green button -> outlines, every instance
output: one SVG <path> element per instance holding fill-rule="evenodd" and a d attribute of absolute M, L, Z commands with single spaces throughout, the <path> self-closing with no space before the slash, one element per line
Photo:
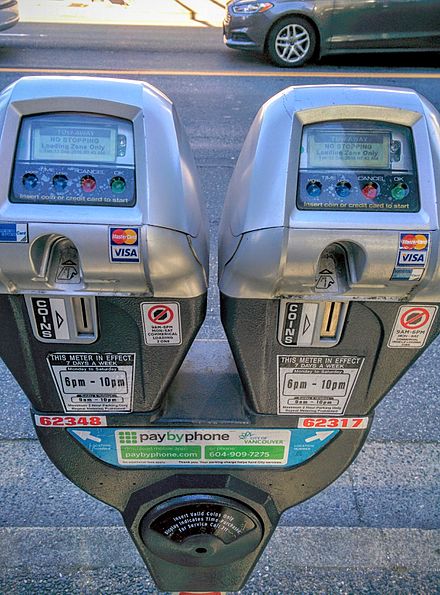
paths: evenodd
<path fill-rule="evenodd" d="M 110 183 L 111 188 L 114 193 L 121 193 L 125 191 L 126 185 L 124 178 L 118 176 L 118 177 L 113 177 Z"/>
<path fill-rule="evenodd" d="M 409 187 L 404 183 L 399 183 L 394 186 L 391 191 L 392 198 L 399 201 L 405 198 L 409 193 Z"/>

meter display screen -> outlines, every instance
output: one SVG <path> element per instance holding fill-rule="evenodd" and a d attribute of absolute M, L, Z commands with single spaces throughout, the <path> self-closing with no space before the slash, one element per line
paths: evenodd
<path fill-rule="evenodd" d="M 348 132 L 312 130 L 308 136 L 308 145 L 309 167 L 338 168 L 365 168 L 388 169 L 390 165 L 390 152 L 391 134 L 387 132 L 379 132 L 375 133 L 358 131 Z"/>
<path fill-rule="evenodd" d="M 12 203 L 91 206 L 130 207 L 136 203 L 135 180 L 134 135 L 132 122 L 116 117 L 82 113 L 55 113 L 30 116 L 23 118 L 18 137 L 11 188 L 9 198 Z"/>
<path fill-rule="evenodd" d="M 411 129 L 404 126 L 377 121 L 348 120 L 344 121 L 332 121 L 306 125 L 303 130 L 297 191 L 297 207 L 301 210 L 399 212 L 419 212 L 420 206 L 415 156 Z"/>
<path fill-rule="evenodd" d="M 32 127 L 32 138 L 31 159 L 36 160 L 63 160 L 85 162 L 83 161 L 102 162 L 115 162 L 116 154 L 117 126 L 102 127 L 94 126 L 83 126 L 59 125 L 39 123 Z"/>

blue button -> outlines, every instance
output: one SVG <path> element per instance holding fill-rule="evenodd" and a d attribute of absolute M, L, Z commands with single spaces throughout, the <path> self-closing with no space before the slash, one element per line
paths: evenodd
<path fill-rule="evenodd" d="M 346 181 L 339 181 L 336 185 L 336 192 L 339 197 L 343 198 L 347 197 L 350 193 L 352 187 L 350 183 Z"/>
<path fill-rule="evenodd" d="M 59 174 L 54 176 L 52 182 L 54 187 L 57 192 L 61 192 L 65 190 L 67 186 L 68 181 L 66 176 L 62 174 Z"/>
<path fill-rule="evenodd" d="M 322 191 L 322 185 L 319 181 L 313 180 L 309 182 L 308 183 L 306 189 L 307 192 L 310 196 L 315 197 L 320 195 Z"/>
<path fill-rule="evenodd" d="M 31 190 L 35 188 L 38 183 L 38 177 L 33 173 L 27 173 L 23 176 L 22 181 L 23 184 L 26 189 Z"/>

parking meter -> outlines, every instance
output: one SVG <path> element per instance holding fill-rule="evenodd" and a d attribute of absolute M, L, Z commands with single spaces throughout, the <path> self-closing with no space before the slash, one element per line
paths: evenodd
<path fill-rule="evenodd" d="M 4 90 L 0 97 L 0 151 L 3 175 L 0 180 L 0 293 L 1 355 L 31 402 L 38 437 L 50 458 L 64 474 L 87 491 L 122 510 L 141 479 L 142 472 L 120 470 L 115 445 L 113 467 L 92 454 L 89 448 L 106 442 L 91 431 L 109 426 L 121 429 L 119 445 L 130 444 L 128 426 L 148 426 L 158 417 L 169 387 L 205 316 L 208 258 L 206 219 L 192 152 L 171 101 L 153 86 L 133 81 L 79 77 L 32 77 L 21 79 Z"/>
<path fill-rule="evenodd" d="M 259 438 L 260 453 L 249 459 L 248 480 L 268 495 L 278 513 L 312 496 L 332 482 L 354 459 L 366 437 L 378 402 L 439 333 L 438 305 L 440 296 L 438 217 L 440 128 L 438 112 L 413 90 L 339 85 L 291 87 L 272 98 L 259 110 L 246 139 L 229 186 L 220 230 L 219 277 L 222 322 L 243 384 L 251 425 L 247 436 Z M 285 457 L 277 460 L 273 445 L 278 444 Z"/>

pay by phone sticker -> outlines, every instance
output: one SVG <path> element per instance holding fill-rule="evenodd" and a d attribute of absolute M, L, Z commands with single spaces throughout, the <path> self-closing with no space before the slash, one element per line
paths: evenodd
<path fill-rule="evenodd" d="M 2 223 L 0 226 L 0 243 L 28 243 L 28 225 L 24 223 Z"/>
<path fill-rule="evenodd" d="M 47 361 L 60 398 L 66 413 L 124 413 L 132 411 L 133 393 L 133 384 L 135 365 L 135 353 L 52 353 L 47 355 Z"/>
<path fill-rule="evenodd" d="M 109 254 L 111 262 L 140 262 L 139 228 L 135 227 L 109 227 Z"/>
<path fill-rule="evenodd" d="M 277 364 L 278 380 L 277 384 L 278 394 L 278 415 L 339 415 L 343 414 L 349 401 L 356 383 L 365 358 L 356 356 L 298 355 L 282 355 L 277 357 Z"/>
<path fill-rule="evenodd" d="M 339 429 L 241 429 L 161 428 L 87 428 L 87 431 L 69 428 L 68 432 L 97 458 L 111 465 L 119 467 L 140 467 L 165 466 L 169 467 L 192 466 L 217 467 L 222 466 L 251 466 L 292 467 L 303 463 L 313 456 L 339 434 Z"/>
<path fill-rule="evenodd" d="M 180 306 L 178 302 L 166 303 L 157 303 L 145 302 L 141 304 L 144 338 L 146 345 L 181 345 L 182 341 Z"/>
<path fill-rule="evenodd" d="M 409 349 L 422 348 L 425 344 L 436 315 L 438 306 L 412 305 L 407 306 L 401 306 L 398 311 L 388 342 L 388 347 L 392 348 Z"/>

